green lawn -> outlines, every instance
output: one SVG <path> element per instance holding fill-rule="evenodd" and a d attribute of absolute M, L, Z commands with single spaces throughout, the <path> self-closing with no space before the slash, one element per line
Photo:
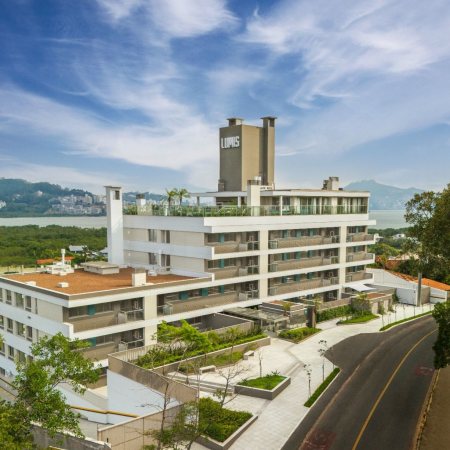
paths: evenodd
<path fill-rule="evenodd" d="M 298 328 L 286 330 L 282 330 L 277 337 L 284 339 L 290 340 L 297 343 L 309 336 L 322 330 L 317 328 L 301 327 L 303 328 Z"/>
<path fill-rule="evenodd" d="M 362 315 L 358 316 L 355 316 L 351 318 L 346 320 L 342 320 L 337 323 L 341 324 L 353 324 L 364 323 L 370 321 L 379 317 L 379 316 L 369 313 L 367 314 Z"/>
<path fill-rule="evenodd" d="M 261 389 L 270 390 L 274 389 L 279 384 L 286 379 L 286 377 L 278 374 L 270 374 L 265 376 L 252 379 L 247 379 L 237 384 L 244 386 L 252 387 Z"/>

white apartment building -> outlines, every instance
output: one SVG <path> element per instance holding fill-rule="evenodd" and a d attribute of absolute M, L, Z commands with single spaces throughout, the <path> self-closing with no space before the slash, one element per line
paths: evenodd
<path fill-rule="evenodd" d="M 373 283 L 373 276 L 365 271 L 366 266 L 374 262 L 374 256 L 367 252 L 367 246 L 374 243 L 373 236 L 368 234 L 368 227 L 376 223 L 368 219 L 369 192 L 342 191 L 337 177 L 328 178 L 320 189 L 274 189 L 274 139 L 275 117 L 265 117 L 262 127 L 244 125 L 242 119 L 229 118 L 229 126 L 220 129 L 220 175 L 218 192 L 192 193 L 193 205 L 151 205 L 138 198 L 137 214 L 123 214 L 121 187 L 106 187 L 109 263 L 87 263 L 82 269 L 72 271 L 65 263 L 44 272 L 0 276 L 0 331 L 5 341 L 0 351 L 0 375 L 12 375 L 15 370 L 14 360 L 27 358 L 30 344 L 43 336 L 61 332 L 68 337 L 88 340 L 92 345 L 85 353 L 106 366 L 108 353 L 151 344 L 159 322 L 186 319 L 194 323 L 201 317 L 236 307 L 248 307 L 275 300 L 300 301 L 317 295 L 325 302 L 336 300 L 349 290 L 365 290 L 364 283 Z"/>

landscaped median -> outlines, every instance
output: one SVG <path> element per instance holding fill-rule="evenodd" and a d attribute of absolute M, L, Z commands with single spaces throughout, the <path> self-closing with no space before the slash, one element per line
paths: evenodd
<path fill-rule="evenodd" d="M 236 394 L 240 394 L 269 400 L 273 400 L 277 396 L 291 383 L 290 377 L 283 376 L 275 372 L 265 376 L 252 379 L 247 379 L 235 385 L 234 391 Z"/>
<path fill-rule="evenodd" d="M 314 403 L 325 390 L 338 374 L 341 370 L 339 368 L 335 368 L 322 383 L 305 403 L 304 406 L 309 407 L 311 407 Z"/>
<path fill-rule="evenodd" d="M 297 343 L 314 334 L 322 330 L 321 329 L 315 328 L 306 327 L 297 328 L 284 330 L 282 330 L 278 335 L 278 337 L 287 340 Z"/>
<path fill-rule="evenodd" d="M 380 328 L 380 331 L 384 331 L 389 329 L 390 328 L 403 323 L 409 321 L 428 315 L 432 313 L 432 311 L 430 311 L 423 313 L 419 314 L 394 322 L 384 326 L 385 327 Z"/>

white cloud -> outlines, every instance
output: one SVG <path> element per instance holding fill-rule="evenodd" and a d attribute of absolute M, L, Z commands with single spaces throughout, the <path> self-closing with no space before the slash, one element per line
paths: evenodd
<path fill-rule="evenodd" d="M 108 18 L 115 24 L 124 19 L 129 19 L 134 15 L 145 16 L 152 26 L 170 38 L 182 38 L 198 36 L 220 29 L 234 28 L 238 20 L 227 7 L 225 0 L 196 0 L 192 2 L 185 0 L 150 0 L 146 1 L 140 0 L 97 0 L 106 13 Z"/>

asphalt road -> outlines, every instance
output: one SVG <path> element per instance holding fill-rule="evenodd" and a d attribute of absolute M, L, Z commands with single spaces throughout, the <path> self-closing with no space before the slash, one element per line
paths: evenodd
<path fill-rule="evenodd" d="M 317 402 L 284 446 L 282 450 L 411 450 L 421 409 L 433 375 L 433 355 L 432 346 L 436 338 L 436 327 L 433 317 L 426 317 L 407 323 L 383 333 L 361 334 L 342 341 L 331 349 L 328 357 L 340 367 L 341 371 L 337 378 Z"/>

